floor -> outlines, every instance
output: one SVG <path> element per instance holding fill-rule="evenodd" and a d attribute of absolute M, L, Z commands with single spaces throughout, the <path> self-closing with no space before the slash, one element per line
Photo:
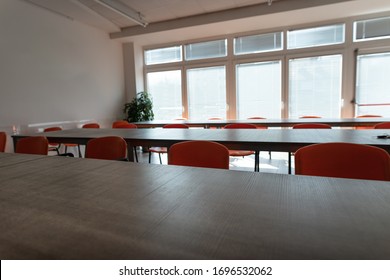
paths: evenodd
<path fill-rule="evenodd" d="M 260 152 L 260 172 L 262 172 L 288 174 L 288 153 L 284 152 L 271 152 L 271 160 L 268 152 Z M 230 157 L 230 170 L 252 171 L 254 170 L 254 155 L 246 157 Z M 148 162 L 148 153 L 140 153 L 138 154 L 140 162 Z M 157 154 L 153 153 L 151 164 L 160 164 L 159 159 Z M 167 159 L 166 155 L 162 155 L 162 163 L 167 165 Z M 294 173 L 293 165 L 292 167 L 292 173 Z"/>
<path fill-rule="evenodd" d="M 260 172 L 277 173 L 284 174 L 288 174 L 288 153 L 284 152 L 271 152 L 271 160 L 268 151 L 260 152 Z M 230 157 L 230 170 L 250 171 L 253 172 L 254 168 L 254 155 L 250 156 L 244 157 Z M 147 152 L 143 152 L 139 149 L 138 154 L 139 161 L 144 163 L 148 163 L 149 156 Z M 152 157 L 151 164 L 160 164 L 158 154 L 154 153 L 153 152 Z M 73 153 L 77 157 L 78 155 L 78 151 L 76 147 L 74 149 L 69 147 L 68 152 Z M 162 164 L 167 164 L 167 155 L 162 153 Z M 81 151 L 84 155 L 84 146 L 81 146 Z M 294 165 L 292 165 L 292 172 L 294 175 Z"/>

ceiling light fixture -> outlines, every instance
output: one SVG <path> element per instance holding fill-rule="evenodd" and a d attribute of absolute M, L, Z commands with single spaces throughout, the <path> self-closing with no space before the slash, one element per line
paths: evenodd
<path fill-rule="evenodd" d="M 132 9 L 128 6 L 116 0 L 93 0 L 96 2 L 113 11 L 118 13 L 127 18 L 144 27 L 145 27 L 149 24 L 143 19 L 143 15 L 139 12 L 136 11 Z"/>

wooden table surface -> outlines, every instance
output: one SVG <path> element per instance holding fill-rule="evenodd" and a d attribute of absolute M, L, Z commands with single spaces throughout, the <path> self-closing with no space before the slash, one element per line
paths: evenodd
<path fill-rule="evenodd" d="M 199 168 L 139 164 L 101 160 L 12 154 L 0 157 L 0 218 L 2 226 L 0 233 L 0 258 L 5 259 L 390 259 L 390 182 L 372 181 L 246 172 Z M 6 165 L 12 157 L 14 164 Z"/>
<path fill-rule="evenodd" d="M 292 119 L 261 119 L 239 120 L 197 120 L 199 121 L 191 120 L 166 120 L 152 121 L 136 122 L 137 126 L 144 128 L 157 127 L 161 127 L 165 125 L 165 124 L 180 123 L 186 124 L 190 126 L 197 127 L 222 127 L 228 124 L 235 123 L 250 123 L 268 126 L 269 127 L 290 127 L 296 124 L 303 123 L 324 123 L 334 127 L 343 127 L 366 126 L 371 126 L 383 122 L 390 122 L 390 118 L 314 118 Z"/>
<path fill-rule="evenodd" d="M 390 139 L 377 139 L 377 135 L 389 133 L 389 130 L 372 129 L 368 130 L 340 129 L 272 129 L 265 130 L 257 129 L 167 129 L 72 129 L 41 133 L 22 134 L 13 136 L 14 142 L 23 137 L 35 135 L 44 135 L 52 142 L 85 144 L 91 139 L 104 136 L 114 135 L 122 137 L 125 139 L 129 146 L 164 146 L 168 147 L 175 143 L 190 140 L 204 140 L 215 141 L 225 145 L 230 149 L 265 151 L 295 152 L 298 148 L 315 143 L 334 142 L 347 142 L 372 145 L 382 148 L 390 152 Z"/>

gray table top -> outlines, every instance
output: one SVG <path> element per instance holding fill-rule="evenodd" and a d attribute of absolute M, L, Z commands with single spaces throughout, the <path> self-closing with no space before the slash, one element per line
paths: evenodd
<path fill-rule="evenodd" d="M 0 233 L 0 259 L 390 259 L 390 183 L 386 182 L 246 172 L 188 167 L 152 165 L 87 159 L 9 154 L 0 154 L 0 219 L 3 227 Z"/>

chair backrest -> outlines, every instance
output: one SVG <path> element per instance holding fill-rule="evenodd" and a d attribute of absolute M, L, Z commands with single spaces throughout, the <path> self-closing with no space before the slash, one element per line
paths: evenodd
<path fill-rule="evenodd" d="M 209 141 L 186 141 L 177 143 L 171 146 L 168 152 L 168 164 L 173 165 L 191 166 L 198 167 L 218 168 L 223 169 L 229 169 L 229 152 L 227 148 L 223 145 L 215 142 Z"/>
<path fill-rule="evenodd" d="M 265 120 L 266 118 L 258 116 L 251 116 L 253 117 L 249 117 L 246 119 L 251 120 Z M 257 124 L 255 125 L 257 129 L 267 129 L 269 128 L 265 125 L 259 124 Z"/>
<path fill-rule="evenodd" d="M 118 121 L 114 121 L 112 124 L 112 128 L 116 128 L 121 125 L 130 123 L 128 121 L 120 120 Z"/>
<path fill-rule="evenodd" d="M 163 126 L 164 130 L 166 128 L 176 128 L 185 129 L 189 129 L 189 126 L 185 124 L 167 124 Z"/>
<path fill-rule="evenodd" d="M 5 132 L 0 132 L 0 152 L 4 152 L 5 150 L 5 148 L 7 136 Z"/>
<path fill-rule="evenodd" d="M 295 154 L 295 174 L 334 177 L 360 179 L 383 180 L 390 181 L 390 156 L 384 149 L 366 145 L 350 143 L 322 143 L 320 144 L 315 144 L 300 148 Z"/>
<path fill-rule="evenodd" d="M 88 123 L 86 124 L 85 124 L 81 127 L 84 128 L 100 128 L 100 125 L 97 123 Z"/>
<path fill-rule="evenodd" d="M 293 129 L 331 129 L 332 127 L 330 125 L 321 123 L 300 123 L 302 124 L 297 124 L 292 126 Z"/>
<path fill-rule="evenodd" d="M 377 124 L 373 127 L 376 129 L 390 129 L 390 122 L 385 122 Z"/>
<path fill-rule="evenodd" d="M 355 117 L 357 118 L 383 118 L 381 117 L 383 116 L 379 115 L 365 114 L 367 115 L 361 115 Z M 376 126 L 356 126 L 355 129 L 361 130 L 368 129 L 372 129 Z"/>
<path fill-rule="evenodd" d="M 47 128 L 46 128 L 42 131 L 46 132 L 57 131 L 59 131 L 63 129 L 60 127 L 49 127 Z"/>
<path fill-rule="evenodd" d="M 132 129 L 136 129 L 137 127 L 137 125 L 130 123 L 120 123 L 122 124 L 118 124 L 114 127 L 112 128 L 123 128 Z"/>
<path fill-rule="evenodd" d="M 117 136 L 106 136 L 108 137 L 103 137 L 92 139 L 87 142 L 85 154 L 85 158 L 103 159 L 110 160 L 118 160 L 125 159 L 127 155 L 127 145 L 126 141 L 122 138 Z"/>
<path fill-rule="evenodd" d="M 223 127 L 226 129 L 257 129 L 258 127 L 256 125 L 247 123 L 231 123 L 233 124 L 228 124 Z"/>
<path fill-rule="evenodd" d="M 254 119 L 256 120 L 257 119 L 266 119 L 266 118 L 258 116 L 252 116 L 254 117 L 250 117 L 246 118 L 249 120 Z"/>
<path fill-rule="evenodd" d="M 48 153 L 48 146 L 49 144 L 47 138 L 43 136 L 31 136 L 33 137 L 28 137 L 19 139 L 16 144 L 16 147 L 15 152 L 17 153 L 32 154 L 47 155 Z"/>
<path fill-rule="evenodd" d="M 219 117 L 212 117 L 208 118 L 208 120 L 223 120 L 223 118 Z"/>
<path fill-rule="evenodd" d="M 320 116 L 312 115 L 305 115 L 298 118 L 301 118 L 299 119 L 313 118 L 322 118 Z"/>

